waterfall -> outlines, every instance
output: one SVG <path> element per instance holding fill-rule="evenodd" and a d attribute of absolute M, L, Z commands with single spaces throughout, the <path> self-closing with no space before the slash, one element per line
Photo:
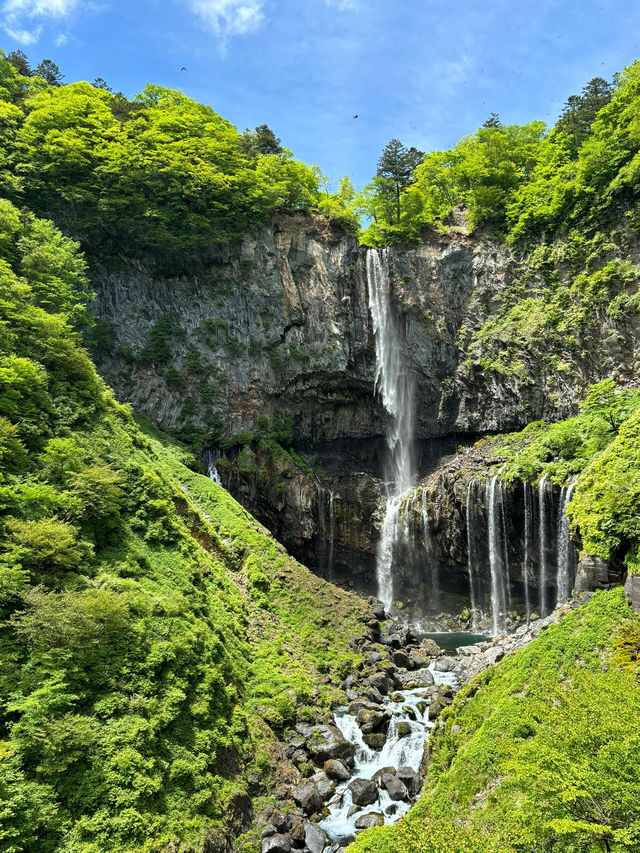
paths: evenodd
<path fill-rule="evenodd" d="M 375 388 L 390 418 L 386 434 L 388 448 L 386 472 L 387 488 L 385 515 L 377 552 L 376 567 L 379 597 L 388 608 L 393 603 L 393 555 L 401 499 L 411 486 L 413 477 L 413 434 L 414 394 L 413 381 L 404 359 L 404 337 L 391 305 L 389 268 L 387 251 L 370 249 L 367 253 L 366 264 L 369 304 L 375 340 L 376 364 Z"/>
<path fill-rule="evenodd" d="M 427 489 L 424 487 L 421 497 L 421 506 L 420 510 L 423 541 L 426 555 L 430 586 L 432 591 L 432 596 L 431 605 L 434 612 L 438 610 L 439 602 L 439 579 L 438 564 L 435 557 L 431 536 L 431 532 L 428 511 L 428 500 Z"/>
<path fill-rule="evenodd" d="M 332 488 L 329 492 L 329 499 L 328 503 L 329 513 L 329 550 L 328 554 L 327 567 L 330 572 L 333 568 L 334 558 L 335 520 L 334 501 L 334 492 Z"/>
<path fill-rule="evenodd" d="M 508 543 L 508 539 L 505 506 L 505 499 L 502 480 L 498 480 L 498 488 L 502 535 L 502 557 L 503 555 L 501 576 L 502 580 L 502 594 L 504 611 L 505 613 L 511 610 L 511 590 L 509 566 Z"/>
<path fill-rule="evenodd" d="M 504 576 L 505 560 L 503 556 L 503 536 L 501 536 L 501 520 L 497 509 L 503 510 L 501 489 L 499 493 L 497 487 L 499 476 L 495 475 L 491 480 L 486 494 L 488 515 L 489 553 L 491 584 L 492 629 L 494 636 L 504 631 L 505 627 L 505 615 L 507 608 L 507 595 Z M 497 491 L 501 498 L 499 502 L 496 497 Z"/>
<path fill-rule="evenodd" d="M 525 604 L 526 622 L 529 626 L 531 609 L 530 604 L 529 581 L 529 570 L 531 559 L 533 525 L 532 506 L 532 493 L 531 486 L 526 480 L 523 484 L 524 496 L 524 557 L 522 567 L 522 578 Z"/>
<path fill-rule="evenodd" d="M 204 451 L 204 458 L 208 477 L 218 485 L 222 486 L 221 480 L 216 465 L 217 461 L 220 456 L 219 452 L 216 450 L 208 449 Z"/>
<path fill-rule="evenodd" d="M 572 574 L 572 559 L 574 555 L 574 550 L 571 542 L 569 522 L 567 515 L 567 508 L 572 496 L 575 485 L 575 481 L 567 487 L 562 488 L 558 513 L 557 573 L 556 579 L 557 595 L 557 605 L 563 604 L 570 598 L 573 581 Z"/>
<path fill-rule="evenodd" d="M 469 584 L 470 604 L 472 615 L 472 629 L 475 633 L 477 629 L 476 600 L 474 577 L 476 575 L 477 561 L 475 515 L 475 506 L 472 500 L 475 490 L 475 482 L 472 478 L 467 486 L 466 505 L 466 522 L 467 528 L 468 570 Z"/>
<path fill-rule="evenodd" d="M 547 615 L 547 590 L 546 592 L 548 571 L 547 562 L 547 545 L 548 527 L 546 489 L 547 476 L 546 474 L 540 479 L 538 489 L 539 517 L 539 588 L 540 616 L 543 617 Z"/>

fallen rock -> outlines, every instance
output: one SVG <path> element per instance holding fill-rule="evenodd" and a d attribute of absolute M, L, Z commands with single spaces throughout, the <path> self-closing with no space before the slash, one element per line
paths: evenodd
<path fill-rule="evenodd" d="M 428 638 L 423 640 L 421 644 L 421 648 L 424 653 L 430 657 L 436 657 L 441 654 L 441 649 L 433 639 Z"/>
<path fill-rule="evenodd" d="M 329 778 L 338 781 L 345 781 L 350 778 L 350 772 L 343 762 L 337 759 L 330 759 L 324 763 L 324 771 Z"/>
<path fill-rule="evenodd" d="M 400 687 L 405 688 L 431 686 L 434 684 L 434 679 L 433 674 L 428 668 L 423 669 L 410 672 L 401 670 L 397 670 L 396 678 L 400 683 Z"/>
<path fill-rule="evenodd" d="M 457 665 L 457 661 L 453 658 L 448 656 L 442 656 L 435 661 L 434 668 L 435 670 L 441 672 L 451 672 L 455 669 Z"/>
<path fill-rule="evenodd" d="M 397 779 L 403 783 L 407 789 L 411 798 L 415 798 L 419 794 L 422 787 L 422 781 L 418 773 L 411 766 L 401 766 L 397 768 L 395 775 Z"/>
<path fill-rule="evenodd" d="M 291 843 L 288 835 L 277 833 L 269 837 L 263 838 L 261 844 L 261 853 L 290 853 L 291 849 Z"/>
<path fill-rule="evenodd" d="M 292 821 L 291 825 L 290 834 L 292 845 L 297 848 L 303 848 L 305 845 L 305 831 L 304 824 L 301 820 L 297 819 Z"/>
<path fill-rule="evenodd" d="M 372 749 L 380 750 L 384 747 L 387 738 L 386 734 L 382 733 L 371 733 L 363 735 L 363 739 L 364 743 Z"/>
<path fill-rule="evenodd" d="M 382 814 L 376 813 L 368 813 L 358 818 L 355 823 L 355 829 L 361 830 L 384 825 L 384 818 Z"/>
<path fill-rule="evenodd" d="M 325 847 L 329 844 L 329 840 L 326 834 L 317 826 L 310 823 L 305 823 L 305 845 L 311 853 L 323 853 Z"/>
<path fill-rule="evenodd" d="M 382 731 L 388 724 L 391 714 L 389 711 L 361 709 L 357 715 L 356 720 L 363 734 L 376 733 Z"/>
<path fill-rule="evenodd" d="M 313 814 L 321 809 L 323 804 L 323 799 L 316 785 L 312 781 L 308 781 L 297 787 L 293 792 L 293 799 L 303 810 L 308 815 Z"/>
<path fill-rule="evenodd" d="M 352 795 L 353 804 L 360 806 L 365 806 L 374 803 L 378 797 L 378 792 L 376 784 L 370 780 L 357 778 L 348 785 Z"/>
<path fill-rule="evenodd" d="M 409 799 L 409 793 L 407 788 L 403 782 L 395 775 L 387 773 L 382 775 L 380 779 L 380 784 L 388 793 L 391 799 L 397 801 Z"/>
<path fill-rule="evenodd" d="M 353 759 L 356 750 L 354 745 L 345 739 L 341 732 L 335 726 L 325 725 L 311 726 L 307 724 L 298 723 L 295 730 L 305 738 L 307 751 L 316 764 L 322 764 L 326 761 L 333 758 L 350 761 Z"/>

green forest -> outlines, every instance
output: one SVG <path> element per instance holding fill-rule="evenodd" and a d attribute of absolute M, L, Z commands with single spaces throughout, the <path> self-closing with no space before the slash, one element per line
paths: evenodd
<path fill-rule="evenodd" d="M 140 258 L 162 276 L 205 268 L 221 251 L 283 211 L 300 211 L 369 247 L 412 246 L 441 234 L 487 234 L 516 253 L 519 271 L 478 330 L 460 329 L 468 371 L 507 380 L 530 375 L 532 363 L 571 382 L 601 317 L 630 324 L 640 311 L 637 245 L 640 223 L 640 61 L 609 82 L 596 78 L 568 101 L 557 124 L 503 125 L 496 115 L 450 150 L 423 153 L 392 139 L 369 186 L 357 192 L 347 176 L 333 193 L 319 168 L 298 161 L 265 124 L 242 133 L 212 109 L 175 90 L 149 84 L 131 100 L 100 81 L 63 84 L 53 62 L 32 69 L 15 54 L 0 60 L 0 853 L 259 853 L 255 815 L 270 802 L 281 742 L 297 722 L 320 723 L 344 698 L 341 681 L 365 665 L 350 639 L 372 622 L 367 600 L 322 580 L 294 559 L 227 491 L 204 475 L 199 443 L 172 439 L 116 398 L 97 372 L 90 352 L 101 327 L 92 313 L 92 264 L 114 269 Z M 640 850 L 640 623 L 619 588 L 598 593 L 523 649 L 484 671 L 458 694 L 430 743 L 430 761 L 422 799 L 398 825 L 367 830 L 355 840 L 352 853 L 630 853 Z M 485 439 L 507 480 L 578 479 L 568 517 L 585 553 L 624 564 L 630 575 L 640 574 L 640 391 L 608 379 L 594 384 L 573 417 Z M 255 432 L 274 453 L 293 453 L 291 432 L 262 419 Z"/>

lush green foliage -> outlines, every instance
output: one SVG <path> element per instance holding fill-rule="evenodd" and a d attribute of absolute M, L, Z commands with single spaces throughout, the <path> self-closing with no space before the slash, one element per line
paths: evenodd
<path fill-rule="evenodd" d="M 0 655 L 0 850 L 4 853 L 159 851 L 181 843 L 194 850 L 229 834 L 236 798 L 247 796 L 248 776 L 255 768 L 266 781 L 273 768 L 272 739 L 300 713 L 307 719 L 323 713 L 335 698 L 332 684 L 355 662 L 344 646 L 344 637 L 354 632 L 363 607 L 357 598 L 333 589 L 296 564 L 222 489 L 185 466 L 195 464 L 190 454 L 157 434 L 144 435 L 125 408 L 115 404 L 79 343 L 74 327 L 84 323 L 85 268 L 74 244 L 47 223 L 2 202 L 0 211 Z"/>
<path fill-rule="evenodd" d="M 81 82 L 65 85 L 54 84 L 39 76 L 23 76 L 0 55 L 0 139 L 3 151 L 0 172 L 4 187 L 35 210 L 71 230 L 94 255 L 119 255 L 146 256 L 165 269 L 177 271 L 194 261 L 205 262 L 213 258 L 220 244 L 241 238 L 247 229 L 262 222 L 278 208 L 320 210 L 357 228 L 357 219 L 349 210 L 344 188 L 331 195 L 321 189 L 324 180 L 318 170 L 295 160 L 265 125 L 243 135 L 209 107 L 199 104 L 176 91 L 150 85 L 132 102 L 102 86 Z"/>
<path fill-rule="evenodd" d="M 355 853 L 529 853 L 594 853 L 598 851 L 636 851 L 640 844 L 640 784 L 637 768 L 640 740 L 637 724 L 640 707 L 640 671 L 637 656 L 637 642 L 640 619 L 632 615 L 619 590 L 597 594 L 587 606 L 568 615 L 524 649 L 476 678 L 456 699 L 452 708 L 444 713 L 444 731 L 437 732 L 424 792 L 418 805 L 397 826 L 364 832 L 349 849 Z"/>

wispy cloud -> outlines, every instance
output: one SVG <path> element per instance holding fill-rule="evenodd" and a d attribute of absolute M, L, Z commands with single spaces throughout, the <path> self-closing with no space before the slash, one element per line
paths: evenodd
<path fill-rule="evenodd" d="M 193 13 L 219 38 L 223 51 L 228 38 L 235 35 L 243 35 L 258 30 L 265 18 L 263 11 L 264 0 L 189 0 L 189 5 Z"/>
<path fill-rule="evenodd" d="M 30 45 L 35 43 L 38 39 L 42 30 L 42 23 L 47 19 L 64 19 L 69 17 L 79 4 L 79 0 L 5 0 L 1 6 L 2 26 L 7 34 L 22 45 Z"/>
<path fill-rule="evenodd" d="M 360 0 L 325 0 L 325 2 L 328 6 L 336 8 L 341 11 L 346 11 L 359 9 L 361 5 Z"/>

